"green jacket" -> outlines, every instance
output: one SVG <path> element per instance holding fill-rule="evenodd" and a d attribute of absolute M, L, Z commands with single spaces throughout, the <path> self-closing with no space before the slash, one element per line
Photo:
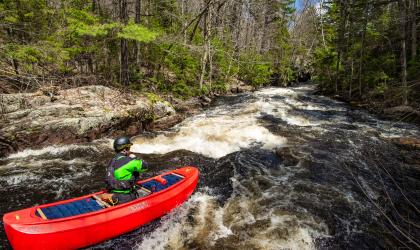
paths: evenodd
<path fill-rule="evenodd" d="M 111 192 L 120 193 L 129 193 L 131 192 L 139 174 L 146 171 L 143 166 L 144 165 L 142 160 L 129 157 L 122 154 L 117 154 L 110 162 L 107 168 L 106 179 L 107 187 Z"/>

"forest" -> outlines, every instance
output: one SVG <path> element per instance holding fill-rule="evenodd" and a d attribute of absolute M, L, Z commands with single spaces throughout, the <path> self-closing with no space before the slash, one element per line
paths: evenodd
<path fill-rule="evenodd" d="M 418 51 L 419 0 L 333 0 L 329 1 L 301 0 L 205 0 L 94 0 L 90 1 L 72 0 L 63 1 L 55 0 L 0 0 L 0 92 L 7 93 L 31 91 L 47 86 L 58 86 L 62 88 L 92 84 L 98 84 L 127 88 L 131 90 L 165 93 L 186 97 L 226 91 L 230 83 L 240 82 L 256 87 L 268 85 L 287 86 L 299 81 L 306 81 L 309 77 L 317 84 L 322 92 L 348 100 L 383 108 L 402 105 L 418 107 L 420 66 Z"/>
<path fill-rule="evenodd" d="M 420 0 L 0 0 L 0 187 L 0 249 L 31 249 L 41 246 L 52 249 L 77 249 L 95 244 L 94 249 L 420 249 L 420 129 Z M 133 203 L 120 205 L 113 194 L 130 195 Z M 125 183 L 122 189 L 105 186 L 104 180 L 112 179 L 113 170 L 116 183 Z M 99 190 L 109 198 L 95 198 L 95 193 Z M 145 184 L 150 181 L 156 182 L 148 190 Z M 137 158 L 135 168 L 131 158 Z"/>

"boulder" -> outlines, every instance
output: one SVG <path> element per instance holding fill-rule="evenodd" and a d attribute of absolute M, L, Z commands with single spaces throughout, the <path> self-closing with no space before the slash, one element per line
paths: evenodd
<path fill-rule="evenodd" d="M 40 147 L 52 143 L 69 143 L 93 140 L 116 131 L 133 135 L 138 133 L 144 128 L 143 123 L 151 122 L 154 110 L 158 110 L 161 117 L 175 113 L 174 109 L 167 104 L 162 104 L 156 109 L 152 109 L 150 102 L 141 96 L 122 92 L 103 86 L 95 85 L 64 90 L 40 91 L 34 93 L 8 94 L 0 95 L 0 117 L 1 121 L 0 134 L 0 157 L 17 150 L 29 147 Z"/>
<path fill-rule="evenodd" d="M 253 91 L 253 87 L 239 80 L 235 79 L 234 79 L 232 80 L 231 80 L 229 89 L 231 93 L 240 93 Z"/>
<path fill-rule="evenodd" d="M 410 113 L 414 111 L 413 107 L 409 106 L 401 105 L 402 106 L 391 107 L 393 108 L 384 109 L 384 113 L 387 114 L 394 115 L 392 114 L 405 113 Z"/>
<path fill-rule="evenodd" d="M 168 116 L 157 120 L 153 123 L 153 130 L 163 130 L 171 127 L 177 124 L 182 121 L 185 117 L 181 115 L 177 114 L 175 115 Z"/>
<path fill-rule="evenodd" d="M 169 102 L 165 101 L 157 101 L 157 102 L 153 104 L 153 112 L 155 116 L 155 118 L 159 119 L 164 117 L 173 115 L 176 113 L 175 110 Z"/>
<path fill-rule="evenodd" d="M 383 110 L 383 115 L 388 118 L 393 119 L 397 119 L 398 121 L 411 122 L 418 124 L 420 124 L 420 111 L 415 109 L 411 106 L 401 105 L 402 106 L 398 106 L 386 109 Z"/>
<path fill-rule="evenodd" d="M 401 137 L 397 138 L 392 138 L 391 140 L 395 143 L 399 145 L 413 149 L 415 149 L 420 150 L 420 138 L 408 137 Z"/>

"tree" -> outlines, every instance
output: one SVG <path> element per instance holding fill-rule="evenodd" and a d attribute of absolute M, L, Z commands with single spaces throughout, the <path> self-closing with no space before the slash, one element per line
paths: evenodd
<path fill-rule="evenodd" d="M 128 86 L 129 82 L 129 70 L 128 45 L 127 40 L 123 37 L 121 37 L 120 46 L 120 81 L 123 85 Z M 128 15 L 127 0 L 121 0 L 120 3 L 120 20 L 122 24 L 127 25 L 128 21 Z"/>

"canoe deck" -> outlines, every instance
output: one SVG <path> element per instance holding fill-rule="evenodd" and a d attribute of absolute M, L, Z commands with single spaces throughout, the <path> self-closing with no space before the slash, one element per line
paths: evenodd
<path fill-rule="evenodd" d="M 58 219 L 70 217 L 97 211 L 105 208 L 104 203 L 93 198 L 84 198 L 79 200 L 73 201 L 67 203 L 49 206 L 40 208 L 41 211 L 37 210 L 35 214 L 39 217 L 50 220 L 54 219 Z M 154 179 L 147 180 L 143 182 L 137 183 L 140 184 L 137 188 L 138 197 L 144 197 L 151 194 L 155 192 L 159 192 L 166 189 L 182 180 L 184 178 L 182 176 L 171 174 L 161 176 L 167 183 L 162 183 Z M 150 192 L 141 192 L 145 189 Z"/>
<path fill-rule="evenodd" d="M 77 249 L 96 244 L 103 241 L 133 230 L 167 213 L 187 200 L 194 191 L 197 185 L 199 177 L 199 172 L 197 168 L 190 166 L 185 166 L 148 179 L 136 182 L 138 198 L 132 201 L 112 206 L 102 200 L 109 194 L 103 191 L 71 199 L 33 207 L 7 213 L 3 217 L 3 222 L 6 234 L 13 248 L 17 250 L 22 249 L 26 250 L 35 249 Z"/>

